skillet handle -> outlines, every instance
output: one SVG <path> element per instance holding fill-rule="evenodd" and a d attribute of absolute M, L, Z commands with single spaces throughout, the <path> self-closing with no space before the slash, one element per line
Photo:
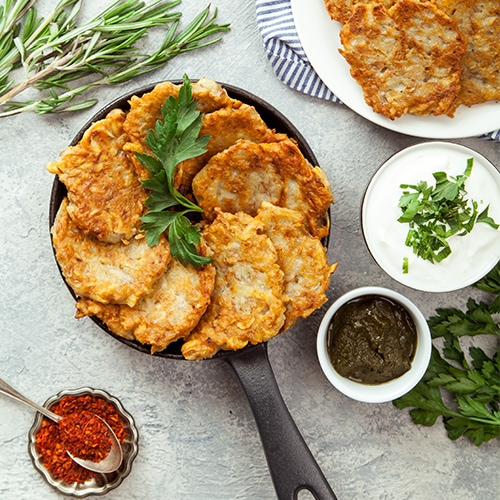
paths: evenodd
<path fill-rule="evenodd" d="M 280 392 L 268 358 L 266 342 L 224 357 L 225 361 L 231 366 L 237 375 L 248 397 L 259 431 L 264 450 L 277 495 L 280 500 L 296 499 L 300 490 L 308 490 L 318 500 L 336 500 L 336 497 L 300 433 L 287 408 Z"/>

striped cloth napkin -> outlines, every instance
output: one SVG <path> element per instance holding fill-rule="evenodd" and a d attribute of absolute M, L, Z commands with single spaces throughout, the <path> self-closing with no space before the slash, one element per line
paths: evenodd
<path fill-rule="evenodd" d="M 268 59 L 278 78 L 289 87 L 309 95 L 330 101 L 340 103 L 340 99 L 323 83 L 312 67 L 304 51 L 295 27 L 290 0 L 256 0 L 256 7 L 257 23 Z M 481 136 L 483 138 L 500 142 L 500 129 Z"/>

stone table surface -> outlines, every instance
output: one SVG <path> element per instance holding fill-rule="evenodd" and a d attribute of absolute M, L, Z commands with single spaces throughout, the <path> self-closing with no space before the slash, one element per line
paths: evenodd
<path fill-rule="evenodd" d="M 127 347 L 99 329 L 90 319 L 74 320 L 75 304 L 61 278 L 53 256 L 49 234 L 48 212 L 53 176 L 45 169 L 98 108 L 76 113 L 44 116 L 25 114 L 2 119 L 0 131 L 1 220 L 0 245 L 0 377 L 40 403 L 63 389 L 87 386 L 101 388 L 118 397 L 135 419 L 140 433 L 140 451 L 131 472 L 121 486 L 107 495 L 108 500 L 167 499 L 275 499 L 275 492 L 251 409 L 238 380 L 226 363 L 215 360 L 197 363 L 151 357 Z M 385 286 L 404 293 L 417 304 L 428 318 L 437 307 L 464 307 L 472 289 L 433 294 L 411 290 L 391 279 L 376 264 L 365 246 L 360 224 L 360 206 L 366 185 L 380 164 L 400 149 L 425 141 L 376 126 L 344 106 L 308 97 L 285 86 L 276 77 L 266 57 L 256 22 L 255 3 L 250 0 L 215 0 L 219 22 L 230 22 L 232 29 L 216 46 L 174 58 L 164 69 L 117 87 L 101 88 L 93 93 L 102 105 L 141 85 L 167 79 L 207 77 L 247 89 L 271 103 L 297 126 L 311 146 L 331 182 L 335 198 L 332 210 L 332 235 L 328 248 L 330 259 L 340 264 L 329 285 L 327 304 L 287 333 L 269 342 L 269 358 L 286 405 L 310 449 L 340 500 L 394 499 L 491 500 L 500 498 L 499 451 L 498 440 L 477 447 L 467 439 L 449 440 L 441 421 L 431 428 L 413 425 L 407 410 L 398 410 L 392 403 L 369 404 L 352 401 L 335 390 L 322 374 L 315 352 L 316 330 L 329 303 L 346 291 L 365 285 Z M 7 397 L 0 397 L 0 498 L 5 500 L 58 499 L 62 496 L 51 489 L 31 464 L 27 451 L 27 434 L 34 418 L 33 412 Z M 500 166 L 500 145 L 477 137 L 449 141 L 469 146 Z M 184 0 L 179 7 L 185 23 L 206 5 L 192 0 Z M 55 1 L 38 1 L 42 12 L 55 5 Z M 152 42 L 161 35 L 155 31 Z"/>

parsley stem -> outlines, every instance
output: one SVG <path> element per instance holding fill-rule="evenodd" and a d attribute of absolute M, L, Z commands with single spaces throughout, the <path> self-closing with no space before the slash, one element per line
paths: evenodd
<path fill-rule="evenodd" d="M 196 246 L 201 240 L 200 227 L 191 223 L 186 215 L 193 212 L 200 214 L 202 209 L 179 192 L 174 186 L 173 180 L 176 168 L 182 161 L 199 156 L 205 152 L 209 136 L 199 136 L 202 124 L 202 115 L 192 94 L 192 88 L 189 77 L 185 74 L 177 98 L 173 96 L 168 97 L 161 109 L 161 117 L 157 121 L 155 127 L 149 130 L 146 142 L 154 156 L 142 153 L 136 153 L 136 157 L 149 170 L 150 178 L 142 180 L 144 187 L 151 192 L 146 202 L 149 211 L 141 218 L 147 241 L 150 246 L 156 245 L 161 235 L 166 231 L 170 247 L 171 254 L 184 265 L 190 264 L 200 267 L 210 262 L 211 258 L 199 256 Z"/>

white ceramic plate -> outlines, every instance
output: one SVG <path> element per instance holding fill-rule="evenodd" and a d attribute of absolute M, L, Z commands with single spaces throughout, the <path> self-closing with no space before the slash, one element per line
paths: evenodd
<path fill-rule="evenodd" d="M 445 171 L 449 177 L 464 174 L 468 158 L 473 158 L 472 173 L 465 183 L 468 200 L 478 202 L 478 213 L 482 212 L 489 203 L 489 215 L 500 225 L 500 173 L 487 159 L 478 153 L 461 145 L 436 141 L 423 143 L 404 149 L 387 160 L 376 173 L 368 185 L 362 205 L 362 228 L 369 250 L 381 268 L 395 280 L 412 288 L 429 292 L 448 292 L 473 284 L 486 275 L 500 259 L 500 229 L 495 230 L 486 223 L 476 223 L 471 232 L 464 236 L 452 236 L 448 241 L 452 250 L 452 254 L 439 263 L 432 263 L 416 256 L 410 248 L 404 245 L 409 226 L 396 220 L 402 215 L 398 203 L 402 193 L 401 184 L 417 184 L 424 179 L 430 185 L 436 185 L 432 174 L 437 171 Z M 409 259 L 408 274 L 403 273 L 402 265 L 404 257 Z"/>
<path fill-rule="evenodd" d="M 468 108 L 462 105 L 457 111 L 454 118 L 443 116 L 428 116 L 424 117 L 407 115 L 393 121 L 380 114 L 375 113 L 365 102 L 361 88 L 350 75 L 349 66 L 338 50 L 341 46 L 339 38 L 340 23 L 331 20 L 324 6 L 324 0 L 291 0 L 292 10 L 297 31 L 303 47 L 315 71 L 332 92 L 354 111 L 370 121 L 391 130 L 417 137 L 440 139 L 448 139 L 478 136 L 500 128 L 500 102 L 491 101 Z"/>

